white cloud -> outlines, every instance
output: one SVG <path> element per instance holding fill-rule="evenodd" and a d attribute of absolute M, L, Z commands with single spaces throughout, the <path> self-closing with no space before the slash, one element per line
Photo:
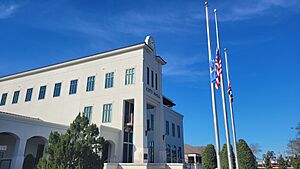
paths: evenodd
<path fill-rule="evenodd" d="M 293 8 L 298 8 L 300 4 L 300 0 L 288 0 L 290 1 L 282 0 L 253 0 L 251 1 L 239 1 L 228 4 L 223 4 L 222 10 L 223 10 L 222 14 L 220 16 L 220 21 L 235 21 L 244 20 L 266 15 L 277 15 L 278 13 L 279 12 L 274 10 L 282 9 L 289 10 Z"/>
<path fill-rule="evenodd" d="M 16 10 L 18 6 L 14 4 L 8 5 L 0 4 L 0 19 L 4 19 L 10 17 Z"/>
<path fill-rule="evenodd" d="M 184 81 L 197 81 L 202 77 L 207 75 L 208 71 L 204 70 L 203 70 L 199 67 L 199 63 L 203 63 L 204 61 L 204 57 L 197 55 L 198 56 L 186 57 L 166 56 L 166 61 L 167 59 L 168 64 L 165 65 L 163 69 L 163 74 L 167 76 L 174 76 L 181 77 L 181 80 Z"/>
<path fill-rule="evenodd" d="M 294 12 L 299 13 L 300 9 L 300 0 L 288 0 L 290 1 L 282 0 L 234 0 L 232 1 L 225 1 L 216 3 L 212 2 L 209 6 L 210 19 L 212 20 L 214 19 L 213 14 L 213 8 L 217 8 L 219 12 L 218 13 L 219 21 L 223 22 L 232 21 L 240 21 L 254 18 L 262 16 L 276 16 L 280 15 L 279 10 L 284 10 L 290 12 Z M 205 15 L 204 6 L 203 4 L 202 12 L 196 11 L 191 12 L 191 18 L 205 20 Z"/>

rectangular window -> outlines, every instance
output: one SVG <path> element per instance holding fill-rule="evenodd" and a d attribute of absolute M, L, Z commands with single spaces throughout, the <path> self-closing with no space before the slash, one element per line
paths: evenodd
<path fill-rule="evenodd" d="M 150 121 L 151 120 L 147 119 L 147 131 L 150 131 Z"/>
<path fill-rule="evenodd" d="M 92 114 L 92 106 L 86 106 L 88 107 L 84 107 L 84 115 L 88 118 L 89 122 L 91 122 Z"/>
<path fill-rule="evenodd" d="M 103 107 L 103 113 L 102 122 L 105 123 L 111 122 L 112 110 L 112 104 L 104 104 Z"/>
<path fill-rule="evenodd" d="M 175 125 L 176 124 L 172 123 L 172 136 L 175 136 Z"/>
<path fill-rule="evenodd" d="M 39 92 L 38 100 L 45 99 L 46 90 L 46 86 L 41 86 Z"/>
<path fill-rule="evenodd" d="M 169 121 L 166 121 L 166 133 L 164 134 L 169 135 Z"/>
<path fill-rule="evenodd" d="M 154 73 L 155 72 L 151 71 L 151 86 L 154 87 Z"/>
<path fill-rule="evenodd" d="M 177 163 L 177 150 L 176 146 L 173 146 L 172 151 L 172 163 Z"/>
<path fill-rule="evenodd" d="M 124 136 L 123 140 L 124 144 L 123 145 L 123 163 L 132 163 L 133 149 L 133 141 L 132 143 L 133 139 L 132 140 L 133 136 L 132 132 L 128 132 L 124 131 Z"/>
<path fill-rule="evenodd" d="M 2 106 L 6 104 L 7 94 L 9 93 L 3 93 L 1 99 L 0 106 Z"/>
<path fill-rule="evenodd" d="M 153 132 L 154 128 L 154 115 L 152 113 L 150 116 L 150 128 Z"/>
<path fill-rule="evenodd" d="M 59 97 L 60 96 L 61 88 L 61 83 L 56 83 L 54 87 L 53 97 Z"/>
<path fill-rule="evenodd" d="M 181 163 L 182 161 L 182 151 L 181 147 L 178 147 L 178 162 Z"/>
<path fill-rule="evenodd" d="M 114 79 L 114 72 L 109 72 L 111 73 L 106 73 L 105 78 L 105 88 L 112 88 L 113 87 Z"/>
<path fill-rule="evenodd" d="M 77 90 L 77 85 L 78 81 L 76 78 L 75 80 L 71 80 L 70 84 L 69 93 L 70 94 L 76 94 Z"/>
<path fill-rule="evenodd" d="M 148 66 L 147 68 L 147 83 L 149 86 L 150 82 L 150 71 Z"/>
<path fill-rule="evenodd" d="M 33 90 L 33 88 L 31 88 L 27 89 L 27 90 L 25 98 L 25 102 L 31 101 Z"/>
<path fill-rule="evenodd" d="M 133 84 L 135 79 L 135 69 L 133 68 L 129 69 L 126 69 L 125 81 L 125 85 Z"/>
<path fill-rule="evenodd" d="M 130 101 L 126 100 L 123 102 L 125 103 L 124 124 L 126 126 L 132 126 L 133 124 L 133 120 L 134 116 L 133 118 L 134 110 L 134 103 Z"/>
<path fill-rule="evenodd" d="M 87 78 L 87 82 L 86 91 L 93 91 L 94 89 L 95 80 L 95 76 L 91 76 Z"/>
<path fill-rule="evenodd" d="M 154 163 L 154 141 L 152 141 L 150 142 L 148 147 L 149 147 L 148 149 L 149 153 L 148 151 L 149 157 L 149 161 L 150 163 Z"/>
<path fill-rule="evenodd" d="M 167 144 L 166 147 L 166 159 L 167 163 L 171 163 L 171 148 L 169 144 Z"/>
<path fill-rule="evenodd" d="M 20 92 L 21 91 L 15 91 L 13 97 L 12 104 L 16 104 L 18 101 L 19 96 Z"/>
<path fill-rule="evenodd" d="M 157 80 L 158 77 L 156 72 L 155 77 L 155 89 L 158 90 L 158 78 Z"/>
<path fill-rule="evenodd" d="M 181 126 L 177 125 L 177 132 L 178 138 L 182 137 L 179 135 L 181 134 L 180 127 Z"/>

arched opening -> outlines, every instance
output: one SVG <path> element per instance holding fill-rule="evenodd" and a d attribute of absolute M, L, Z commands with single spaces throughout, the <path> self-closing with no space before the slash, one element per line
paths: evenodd
<path fill-rule="evenodd" d="M 105 145 L 103 149 L 103 153 L 102 151 L 103 158 L 105 163 L 109 163 L 114 162 L 115 158 L 114 151 L 114 143 L 110 141 L 107 141 L 106 140 Z"/>
<path fill-rule="evenodd" d="M 34 160 L 33 162 L 35 167 L 37 165 L 39 160 L 43 155 L 44 150 L 45 146 L 47 143 L 47 139 L 41 136 L 35 136 L 30 138 L 29 138 L 26 143 L 26 146 L 24 156 L 25 157 L 24 162 L 24 164 L 27 158 L 27 156 L 31 156 L 31 154 L 34 158 Z"/>
<path fill-rule="evenodd" d="M 16 134 L 7 132 L 4 132 L 0 133 L 0 168 L 3 169 L 9 169 L 11 165 L 12 159 L 14 158 L 15 152 L 16 143 L 18 143 L 19 138 Z"/>

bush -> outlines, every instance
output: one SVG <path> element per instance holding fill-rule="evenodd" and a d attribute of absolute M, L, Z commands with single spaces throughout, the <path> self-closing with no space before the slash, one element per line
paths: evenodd
<path fill-rule="evenodd" d="M 239 169 L 257 169 L 256 160 L 256 159 L 248 145 L 245 140 L 240 139 L 238 142 L 237 147 L 237 151 L 238 159 Z"/>
<path fill-rule="evenodd" d="M 213 169 L 217 168 L 217 164 L 216 153 L 214 146 L 212 144 L 208 144 L 205 149 L 202 155 L 202 165 L 203 169 Z"/>
<path fill-rule="evenodd" d="M 31 154 L 29 154 L 25 157 L 23 165 L 23 169 L 33 169 L 35 160 L 34 156 Z"/>
<path fill-rule="evenodd" d="M 221 168 L 224 169 L 229 169 L 228 155 L 227 150 L 227 144 L 224 144 L 222 148 L 221 155 Z M 235 163 L 235 154 L 234 154 L 232 145 L 230 145 L 231 156 L 231 160 L 233 169 L 235 169 L 236 168 Z"/>

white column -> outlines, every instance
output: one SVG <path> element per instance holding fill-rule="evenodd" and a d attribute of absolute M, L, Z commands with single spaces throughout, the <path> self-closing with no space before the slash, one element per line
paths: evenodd
<path fill-rule="evenodd" d="M 144 99 L 143 93 L 142 92 L 141 97 L 135 99 L 134 105 L 135 103 L 134 113 L 134 117 L 133 136 L 133 142 L 134 146 L 133 155 L 133 162 L 136 163 L 144 163 L 144 153 L 146 153 L 148 152 L 147 145 L 147 140 L 145 134 L 146 127 L 147 121 L 147 115 L 146 102 Z"/>
<path fill-rule="evenodd" d="M 27 140 L 22 138 L 20 140 L 16 141 L 14 156 L 11 167 L 11 169 L 21 169 L 23 165 L 25 151 L 26 145 Z"/>

